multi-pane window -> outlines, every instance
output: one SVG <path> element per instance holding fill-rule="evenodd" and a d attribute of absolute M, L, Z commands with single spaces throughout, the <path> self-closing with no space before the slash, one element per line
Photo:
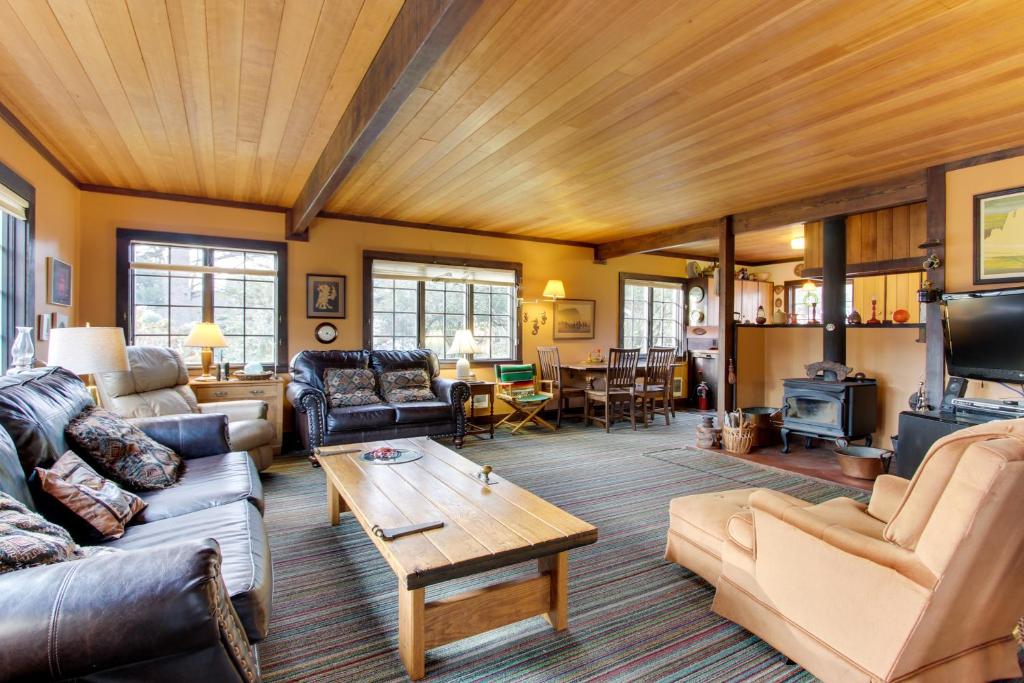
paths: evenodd
<path fill-rule="evenodd" d="M 803 324 L 822 321 L 822 297 L 823 289 L 822 285 L 811 280 L 786 283 L 789 296 L 789 311 L 796 314 L 798 323 Z M 847 281 L 844 290 L 844 308 L 847 316 L 853 312 L 853 282 Z M 811 283 L 814 287 L 806 287 L 807 283 Z"/>
<path fill-rule="evenodd" d="M 406 349 L 429 348 L 442 360 L 456 360 L 459 354 L 448 353 L 456 332 L 461 329 L 471 330 L 479 348 L 473 360 L 512 360 L 517 357 L 515 304 L 517 271 L 489 267 L 481 268 L 382 259 L 373 261 L 370 267 L 372 292 L 371 349 Z"/>
<path fill-rule="evenodd" d="M 262 250 L 140 240 L 129 240 L 128 255 L 130 300 L 125 320 L 130 344 L 171 347 L 181 353 L 187 364 L 199 363 L 199 349 L 186 347 L 184 343 L 193 326 L 200 321 L 214 322 L 220 327 L 228 346 L 214 351 L 216 360 L 239 364 L 253 362 L 269 365 L 278 363 L 282 314 L 279 310 L 279 252 Z"/>
<path fill-rule="evenodd" d="M 674 348 L 681 353 L 683 338 L 683 289 L 680 283 L 624 279 L 622 290 L 622 309 L 621 313 L 622 345 L 628 348 L 640 348 L 644 353 L 651 346 L 665 346 Z"/>
<path fill-rule="evenodd" d="M 35 301 L 32 293 L 31 284 L 35 276 L 32 267 L 33 231 L 29 218 L 35 191 L 29 184 L 0 163 L 0 372 L 6 371 L 11 362 L 11 348 L 16 337 L 15 326 L 35 325 L 34 316 Z"/>

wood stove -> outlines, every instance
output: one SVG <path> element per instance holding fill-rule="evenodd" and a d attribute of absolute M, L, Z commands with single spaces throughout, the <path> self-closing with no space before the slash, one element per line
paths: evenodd
<path fill-rule="evenodd" d="M 783 425 L 781 432 L 783 443 L 782 453 L 789 453 L 789 436 L 793 434 L 805 436 L 809 448 L 813 438 L 831 439 L 844 448 L 851 440 L 864 439 L 866 445 L 871 445 L 873 433 L 877 426 L 877 382 L 873 379 L 826 379 L 822 377 L 785 379 L 782 411 Z"/>

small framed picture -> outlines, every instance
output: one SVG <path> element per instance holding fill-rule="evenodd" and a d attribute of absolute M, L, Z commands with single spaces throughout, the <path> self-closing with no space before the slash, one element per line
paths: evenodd
<path fill-rule="evenodd" d="M 52 329 L 65 328 L 69 327 L 69 315 L 55 312 L 50 314 L 51 318 L 50 327 Z"/>
<path fill-rule="evenodd" d="M 54 257 L 47 257 L 47 302 L 52 305 L 71 306 L 72 302 L 72 265 Z"/>
<path fill-rule="evenodd" d="M 557 299 L 553 305 L 553 339 L 558 340 L 583 339 L 593 339 L 595 335 L 595 300 L 573 299 Z"/>
<path fill-rule="evenodd" d="M 307 309 L 307 318 L 346 318 L 346 275 L 307 274 L 306 279 Z"/>
<path fill-rule="evenodd" d="M 45 341 L 49 340 L 52 319 L 50 314 L 39 314 L 37 317 L 37 339 L 40 341 Z"/>
<path fill-rule="evenodd" d="M 974 196 L 974 284 L 1005 283 L 1024 280 L 1024 187 L 1019 187 Z"/>

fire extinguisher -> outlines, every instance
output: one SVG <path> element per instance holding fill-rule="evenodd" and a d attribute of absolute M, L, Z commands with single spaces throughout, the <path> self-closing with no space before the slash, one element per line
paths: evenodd
<path fill-rule="evenodd" d="M 697 402 L 698 410 L 705 411 L 710 409 L 710 405 L 711 393 L 709 385 L 703 379 L 702 374 L 698 375 L 700 381 L 696 388 Z"/>

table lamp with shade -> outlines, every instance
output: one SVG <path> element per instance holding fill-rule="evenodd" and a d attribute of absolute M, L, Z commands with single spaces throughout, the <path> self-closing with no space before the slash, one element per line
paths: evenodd
<path fill-rule="evenodd" d="M 50 334 L 47 365 L 63 367 L 79 376 L 89 376 L 88 389 L 95 402 L 99 405 L 99 399 L 93 376 L 100 373 L 113 372 L 125 372 L 130 370 L 123 330 L 119 327 L 86 327 L 53 328 Z"/>
<path fill-rule="evenodd" d="M 210 373 L 213 356 L 213 348 L 223 348 L 228 346 L 227 342 L 217 324 L 209 322 L 201 322 L 195 324 L 188 336 L 183 343 L 186 347 L 201 347 L 201 355 L 202 374 L 194 379 L 198 381 L 213 381 L 217 378 Z"/>
<path fill-rule="evenodd" d="M 464 380 L 474 378 L 467 355 L 479 352 L 480 350 L 478 345 L 469 329 L 461 329 L 456 331 L 453 341 L 449 349 L 449 353 L 460 354 L 459 358 L 456 365 L 456 378 Z"/>

